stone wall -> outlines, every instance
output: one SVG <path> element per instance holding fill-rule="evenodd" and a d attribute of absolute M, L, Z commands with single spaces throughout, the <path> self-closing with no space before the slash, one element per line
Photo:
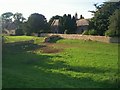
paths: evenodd
<path fill-rule="evenodd" d="M 114 37 L 98 36 L 85 35 L 75 34 L 47 34 L 43 33 L 39 36 L 45 37 L 43 36 L 46 36 L 59 35 L 60 37 L 68 39 L 75 39 L 88 40 L 97 41 L 109 43 L 120 43 L 120 38 Z"/>

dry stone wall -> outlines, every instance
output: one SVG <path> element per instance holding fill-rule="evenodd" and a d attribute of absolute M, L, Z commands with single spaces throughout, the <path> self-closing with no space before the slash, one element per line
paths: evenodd
<path fill-rule="evenodd" d="M 47 34 L 43 33 L 39 36 L 45 37 L 43 36 L 46 36 L 59 35 L 60 37 L 68 39 L 75 39 L 88 40 L 96 41 L 110 43 L 120 43 L 120 38 L 116 37 L 112 37 L 100 36 L 95 36 L 87 35 L 73 34 Z"/>

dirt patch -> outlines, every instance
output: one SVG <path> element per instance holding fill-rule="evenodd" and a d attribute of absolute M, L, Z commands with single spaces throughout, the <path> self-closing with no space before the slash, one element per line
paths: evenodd
<path fill-rule="evenodd" d="M 71 45 L 64 44 L 58 43 L 43 43 L 47 46 L 52 47 L 57 47 L 61 49 L 74 47 Z"/>
<path fill-rule="evenodd" d="M 62 51 L 62 49 L 57 49 L 53 47 L 49 46 L 48 46 L 41 48 L 42 51 L 40 52 L 45 53 L 58 53 Z"/>
<path fill-rule="evenodd" d="M 57 53 L 61 52 L 66 48 L 70 48 L 74 46 L 65 44 L 56 43 L 40 43 L 45 47 L 42 47 L 39 49 L 35 51 L 39 51 L 43 53 Z"/>

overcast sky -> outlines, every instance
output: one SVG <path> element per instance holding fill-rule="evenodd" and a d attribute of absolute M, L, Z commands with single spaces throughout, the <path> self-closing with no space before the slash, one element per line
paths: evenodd
<path fill-rule="evenodd" d="M 47 19 L 48 20 L 53 16 L 58 15 L 69 14 L 73 15 L 77 12 L 79 17 L 81 14 L 86 18 L 91 18 L 92 16 L 90 12 L 87 11 L 91 10 L 95 10 L 95 7 L 92 5 L 96 3 L 101 3 L 107 0 L 0 0 L 0 14 L 4 13 L 5 12 L 11 12 L 15 13 L 18 12 L 22 13 L 25 18 L 29 17 L 30 14 L 35 13 L 39 13 L 44 15 Z"/>

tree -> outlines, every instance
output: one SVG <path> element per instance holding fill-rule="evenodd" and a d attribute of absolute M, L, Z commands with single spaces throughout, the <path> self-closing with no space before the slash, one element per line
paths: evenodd
<path fill-rule="evenodd" d="M 23 17 L 22 13 L 18 13 L 18 12 L 13 15 L 15 26 L 16 24 L 16 35 L 23 35 L 24 33 L 22 26 L 24 22 L 24 20 L 27 20 Z"/>
<path fill-rule="evenodd" d="M 12 19 L 13 13 L 11 12 L 7 12 L 5 13 L 4 13 L 0 16 L 2 16 L 2 27 L 3 29 L 7 29 L 10 22 L 11 23 L 12 23 Z"/>
<path fill-rule="evenodd" d="M 65 30 L 64 31 L 63 22 L 63 17 L 60 17 L 59 20 L 59 33 L 62 33 L 63 34 Z"/>
<path fill-rule="evenodd" d="M 60 21 L 60 25 L 62 29 L 62 32 L 64 32 L 68 34 L 76 33 L 75 32 L 77 26 L 76 23 L 76 18 L 74 16 L 72 19 L 70 14 L 67 14 L 69 15 L 64 14 L 62 19 Z"/>
<path fill-rule="evenodd" d="M 110 25 L 109 18 L 113 13 L 114 13 L 116 9 L 120 8 L 120 1 L 118 2 L 104 2 L 104 3 L 100 5 L 94 4 L 95 8 L 96 6 L 96 11 L 95 12 L 91 11 L 94 13 L 94 17 L 92 19 L 92 23 L 90 22 L 92 24 L 93 28 L 90 29 L 95 29 L 99 35 L 104 35 L 105 33 L 108 29 L 109 23 Z"/>
<path fill-rule="evenodd" d="M 75 17 L 73 16 L 71 20 L 71 29 L 70 33 L 72 33 L 72 34 L 76 32 L 77 26 Z"/>
<path fill-rule="evenodd" d="M 78 17 L 78 14 L 76 12 L 75 14 L 75 18 L 77 21 Z"/>
<path fill-rule="evenodd" d="M 81 15 L 80 14 L 80 19 L 84 19 L 85 18 Z"/>
<path fill-rule="evenodd" d="M 110 19 L 110 24 L 108 28 L 108 32 L 107 30 L 105 34 L 107 35 L 105 36 L 120 36 L 120 24 L 119 26 L 120 22 L 120 17 L 119 19 L 120 15 L 120 9 L 118 9 L 110 16 L 109 21 Z"/>
<path fill-rule="evenodd" d="M 34 13 L 30 15 L 27 22 L 26 21 L 26 25 L 24 26 L 28 27 L 26 29 L 28 30 L 24 30 L 28 32 L 26 33 L 29 34 L 29 35 L 33 33 L 37 33 L 46 32 L 48 30 L 48 26 L 47 21 L 44 15 L 36 13 Z"/>
<path fill-rule="evenodd" d="M 75 17 L 71 17 L 71 14 L 66 15 L 65 13 L 63 16 L 59 16 L 57 15 L 52 17 L 49 22 L 49 25 L 51 25 L 51 23 L 52 23 L 54 19 L 59 19 L 59 33 L 63 33 L 61 34 L 65 33 L 70 34 L 75 33 L 77 27 L 76 22 L 76 18 Z"/>
<path fill-rule="evenodd" d="M 7 12 L 2 14 L 2 19 L 6 21 L 11 20 L 11 16 L 13 16 L 13 13 L 11 12 Z"/>
<path fill-rule="evenodd" d="M 13 15 L 14 21 L 15 25 L 16 24 L 18 30 L 20 28 L 20 24 L 24 22 L 24 20 L 27 20 L 23 17 L 22 13 L 16 13 Z"/>

